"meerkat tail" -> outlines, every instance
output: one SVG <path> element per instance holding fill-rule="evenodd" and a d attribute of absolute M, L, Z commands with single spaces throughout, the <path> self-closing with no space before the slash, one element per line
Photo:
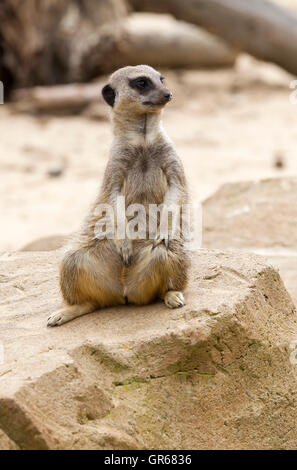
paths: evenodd
<path fill-rule="evenodd" d="M 48 319 L 47 327 L 51 327 L 58 326 L 70 321 L 78 317 L 92 312 L 96 310 L 96 305 L 92 303 L 86 303 L 82 305 L 75 305 L 67 306 L 66 308 L 59 310 L 51 315 Z"/>

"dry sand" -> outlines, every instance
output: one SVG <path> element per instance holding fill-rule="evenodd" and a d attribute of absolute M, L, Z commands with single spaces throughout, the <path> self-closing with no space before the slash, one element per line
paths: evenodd
<path fill-rule="evenodd" d="M 164 125 L 176 145 L 178 152 L 182 157 L 194 198 L 201 200 L 213 193 L 224 182 L 284 176 L 297 174 L 297 157 L 296 153 L 297 135 L 297 105 L 291 105 L 289 98 L 292 91 L 289 87 L 292 77 L 273 65 L 260 63 L 246 56 L 240 56 L 235 69 L 215 71 L 183 71 L 166 73 L 169 85 L 176 98 L 167 108 L 164 114 Z M 111 129 L 108 120 L 94 121 L 83 116 L 67 117 L 37 117 L 12 113 L 11 108 L 0 105 L 0 213 L 1 221 L 0 250 L 17 250 L 38 237 L 56 234 L 69 234 L 78 228 L 98 189 L 107 160 L 111 137 Z M 58 177 L 48 177 L 48 171 L 64 167 L 62 175 Z M 284 161 L 284 168 L 274 167 L 275 160 L 279 158 Z"/>

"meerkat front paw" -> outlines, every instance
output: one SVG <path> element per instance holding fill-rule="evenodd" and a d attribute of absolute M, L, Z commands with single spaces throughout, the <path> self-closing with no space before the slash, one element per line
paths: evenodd
<path fill-rule="evenodd" d="M 183 307 L 185 304 L 184 297 L 182 293 L 177 291 L 168 291 L 165 296 L 164 299 L 164 301 L 167 307 L 172 308 L 172 309 L 175 308 Z"/>
<path fill-rule="evenodd" d="M 169 233 L 165 234 L 162 234 L 158 233 L 153 242 L 152 250 L 153 250 L 159 245 L 164 242 L 166 249 L 167 250 L 169 249 L 170 241 L 170 235 Z"/>
<path fill-rule="evenodd" d="M 115 244 L 118 252 L 123 263 L 126 267 L 130 266 L 132 262 L 133 251 L 132 246 L 131 240 L 127 239 L 121 239 L 115 240 Z"/>

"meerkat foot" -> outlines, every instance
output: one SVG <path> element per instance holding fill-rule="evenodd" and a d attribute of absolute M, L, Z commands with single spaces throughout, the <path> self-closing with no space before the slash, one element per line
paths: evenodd
<path fill-rule="evenodd" d="M 49 327 L 59 326 L 74 319 L 78 317 L 94 311 L 96 307 L 92 304 L 86 304 L 84 305 L 76 305 L 70 306 L 64 309 L 62 309 L 56 312 L 49 317 L 47 325 Z"/>
<path fill-rule="evenodd" d="M 185 304 L 184 297 L 182 293 L 178 291 L 168 291 L 165 296 L 164 299 L 164 303 L 165 303 L 167 307 L 172 308 L 172 309 L 175 308 L 183 307 Z"/>

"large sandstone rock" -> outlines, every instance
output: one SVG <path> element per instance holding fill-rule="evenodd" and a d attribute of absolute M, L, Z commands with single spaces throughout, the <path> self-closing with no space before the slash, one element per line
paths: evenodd
<path fill-rule="evenodd" d="M 0 429 L 0 451 L 3 450 L 18 450 L 18 446 L 12 441 L 11 441 L 5 433 Z"/>
<path fill-rule="evenodd" d="M 244 182 L 225 184 L 213 195 L 203 203 L 203 247 L 221 249 L 238 249 L 255 252 L 267 256 L 270 262 L 279 268 L 282 277 L 295 303 L 297 303 L 297 202 L 297 178 L 280 178 L 263 180 L 251 182 Z"/>
<path fill-rule="evenodd" d="M 271 255 L 267 257 L 270 263 L 277 267 L 286 287 L 292 298 L 296 306 L 297 304 L 297 254 L 292 255 Z"/>
<path fill-rule="evenodd" d="M 129 306 L 102 310 L 78 319 L 59 328 L 46 329 L 46 319 L 50 312 L 59 307 L 58 273 L 59 252 L 2 254 L 1 258 L 0 281 L 1 302 L 0 319 L 0 338 L 4 346 L 4 361 L 0 368 L 0 443 L 25 449 L 233 449 L 262 449 L 297 448 L 295 427 L 297 418 L 297 368 L 290 361 L 290 342 L 297 337 L 297 315 L 291 300 L 277 272 L 261 256 L 201 250 L 194 256 L 191 282 L 186 293 L 187 304 L 183 309 L 169 310 L 161 303 L 141 307 Z"/>

